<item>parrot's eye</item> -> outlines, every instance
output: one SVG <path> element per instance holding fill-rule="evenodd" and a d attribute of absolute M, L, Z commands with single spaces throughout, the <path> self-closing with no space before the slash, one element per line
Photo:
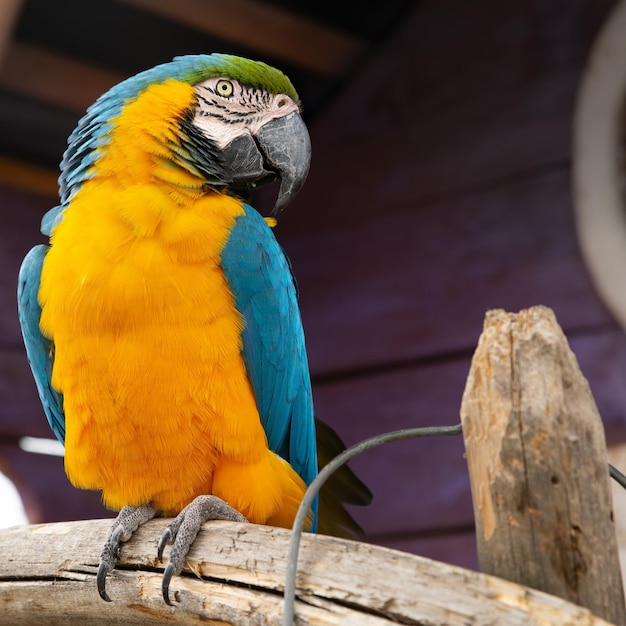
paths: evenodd
<path fill-rule="evenodd" d="M 228 80 L 222 79 L 217 82 L 215 86 L 215 90 L 217 94 L 223 97 L 230 97 L 233 93 L 234 88 L 233 87 L 233 83 Z"/>

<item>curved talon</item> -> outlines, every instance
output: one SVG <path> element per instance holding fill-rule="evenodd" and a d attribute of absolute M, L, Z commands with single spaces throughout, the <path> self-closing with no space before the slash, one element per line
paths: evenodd
<path fill-rule="evenodd" d="M 166 546 L 173 541 L 173 535 L 171 530 L 168 526 L 162 534 L 159 540 L 157 547 L 158 549 L 157 554 L 159 561 L 163 561 L 163 552 Z"/>
<path fill-rule="evenodd" d="M 106 577 L 113 567 L 116 561 L 119 559 L 121 538 L 124 530 L 121 525 L 115 528 L 111 533 L 109 539 L 102 552 L 97 575 L 97 587 L 99 595 L 104 601 L 108 602 L 112 601 L 106 591 Z"/>
<path fill-rule="evenodd" d="M 106 592 L 106 578 L 109 572 L 114 569 L 120 557 L 122 543 L 129 540 L 138 527 L 156 515 L 157 510 L 147 504 L 139 507 L 126 506 L 122 509 L 114 521 L 102 550 L 97 575 L 97 587 L 100 597 L 107 602 L 112 601 Z"/>
<path fill-rule="evenodd" d="M 162 592 L 164 600 L 169 605 L 173 607 L 173 603 L 170 599 L 169 588 L 172 577 L 181 573 L 188 553 L 203 523 L 209 520 L 225 520 L 247 522 L 244 516 L 221 499 L 211 494 L 197 497 L 180 512 L 171 522 L 162 534 L 158 544 L 158 556 L 161 561 L 164 549 L 168 543 L 173 544 L 169 557 L 168 563 L 164 571 L 162 582 Z"/>
<path fill-rule="evenodd" d="M 98 568 L 97 577 L 97 586 L 98 592 L 100 596 L 104 601 L 108 602 L 112 601 L 106 592 L 106 577 L 109 571 L 107 564 L 105 562 L 101 561 Z"/>
<path fill-rule="evenodd" d="M 162 582 L 162 592 L 164 600 L 169 606 L 174 606 L 173 602 L 171 602 L 169 595 L 169 587 L 171 579 L 174 573 L 174 566 L 169 562 L 164 571 Z"/>

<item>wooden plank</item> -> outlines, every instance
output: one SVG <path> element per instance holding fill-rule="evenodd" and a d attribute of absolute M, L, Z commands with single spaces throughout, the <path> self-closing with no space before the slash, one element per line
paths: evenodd
<path fill-rule="evenodd" d="M 483 332 L 474 355 L 461 407 L 461 415 L 473 496 L 479 561 L 481 571 L 548 592 L 578 604 L 616 624 L 626 625 L 626 615 L 613 517 L 607 454 L 602 423 L 589 387 L 551 310 L 544 307 L 534 307 L 515 314 L 497 310 L 487 313 Z"/>
<path fill-rule="evenodd" d="M 312 372 L 320 376 L 404 363 L 434 355 L 473 350 L 486 309 L 501 307 L 515 311 L 540 302 L 554 309 L 568 334 L 576 329 L 612 323 L 611 319 L 592 286 L 578 247 L 571 205 L 570 178 L 566 170 L 478 193 L 417 207 L 413 212 L 387 215 L 368 221 L 357 221 L 348 228 L 329 228 L 325 231 L 294 235 L 277 226 L 277 237 L 291 258 L 298 286 Z"/>
<path fill-rule="evenodd" d="M 269 4 L 250 0 L 178 0 L 174 3 L 167 0 L 122 0 L 127 4 L 152 12 L 196 29 L 242 45 L 252 50 L 306 69 L 327 77 L 338 78 L 353 70 L 357 61 L 367 52 L 367 45 L 351 35 Z"/>
<path fill-rule="evenodd" d="M 45 212 L 55 204 L 49 198 L 5 187 L 0 189 L 0 204 L 2 208 L 2 226 L 0 230 L 0 265 L 3 269 L 0 273 L 0 345 L 21 346 L 21 339 L 16 310 L 16 294 L 18 273 L 22 260 L 30 248 L 36 244 L 45 241 L 39 230 L 41 219 Z"/>
<path fill-rule="evenodd" d="M 428 0 L 420 3 L 385 47 L 378 52 L 316 120 L 312 128 L 313 157 L 309 179 L 297 201 L 298 210 L 289 225 L 295 232 L 322 230 L 403 211 L 414 211 L 425 202 L 473 192 L 510 179 L 527 176 L 569 162 L 573 107 L 580 74 L 591 41 L 615 0 L 598 0 L 575 3 L 559 0 L 547 4 L 538 0 L 512 3 L 485 0 L 477 4 L 453 0 Z"/>
<path fill-rule="evenodd" d="M 6 51 L 4 62 L 0 68 L 0 87 L 82 114 L 93 101 L 111 87 L 126 77 L 122 75 L 33 45 L 13 41 Z"/>
<path fill-rule="evenodd" d="M 4 557 L 0 562 L 0 597 L 3 607 L 0 623 L 31 624 L 45 616 L 47 624 L 131 624 L 178 623 L 279 624 L 282 616 L 286 560 L 290 531 L 262 526 L 216 522 L 205 525 L 190 552 L 184 576 L 174 578 L 171 587 L 178 601 L 174 607 L 166 607 L 160 594 L 162 564 L 155 559 L 155 542 L 165 528 L 166 520 L 151 520 L 121 549 L 122 567 L 110 575 L 108 585 L 113 602 L 104 607 L 95 590 L 95 572 L 101 545 L 111 522 L 97 520 L 89 522 L 17 528 L 0 531 Z M 366 544 L 317 536 L 304 536 L 296 581 L 296 620 L 302 625 L 358 624 L 379 625 L 395 623 L 452 626 L 470 623 L 479 626 L 504 622 L 510 626 L 519 626 L 535 623 L 544 625 L 609 626 L 585 609 L 549 595 L 496 578 L 433 561 Z"/>
<path fill-rule="evenodd" d="M 58 165 L 67 146 L 67 139 L 79 119 L 80 114 L 56 107 L 52 107 L 43 102 L 15 93 L 2 90 L 0 101 L 0 154 L 6 157 L 17 158 L 56 170 L 58 176 Z M 31 184 L 38 185 L 38 180 L 30 180 Z"/>

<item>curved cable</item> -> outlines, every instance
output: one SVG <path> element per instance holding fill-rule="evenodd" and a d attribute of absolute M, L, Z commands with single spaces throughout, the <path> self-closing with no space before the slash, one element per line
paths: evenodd
<path fill-rule="evenodd" d="M 367 450 L 392 441 L 414 438 L 457 435 L 462 433 L 462 426 L 459 424 L 455 426 L 433 427 L 423 427 L 404 429 L 378 435 L 359 442 L 344 451 L 328 463 L 319 473 L 309 486 L 300 505 L 293 525 L 289 548 L 284 596 L 283 626 L 293 626 L 295 610 L 295 594 L 297 567 L 299 548 L 306 518 L 314 499 L 323 485 L 332 473 L 355 456 Z"/>
<path fill-rule="evenodd" d="M 609 464 L 609 469 L 610 475 L 622 488 L 626 489 L 626 477 L 623 473 L 613 466 L 614 465 Z"/>

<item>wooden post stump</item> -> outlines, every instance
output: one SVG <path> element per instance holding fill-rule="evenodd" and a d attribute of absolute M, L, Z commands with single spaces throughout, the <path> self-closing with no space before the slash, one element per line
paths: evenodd
<path fill-rule="evenodd" d="M 616 624 L 626 625 L 626 615 L 614 525 L 607 458 L 603 426 L 588 385 L 551 310 L 538 306 L 513 315 L 497 309 L 486 314 L 484 329 L 474 356 L 462 402 L 461 413 L 476 519 L 479 562 L 482 571 L 567 599 Z"/>

